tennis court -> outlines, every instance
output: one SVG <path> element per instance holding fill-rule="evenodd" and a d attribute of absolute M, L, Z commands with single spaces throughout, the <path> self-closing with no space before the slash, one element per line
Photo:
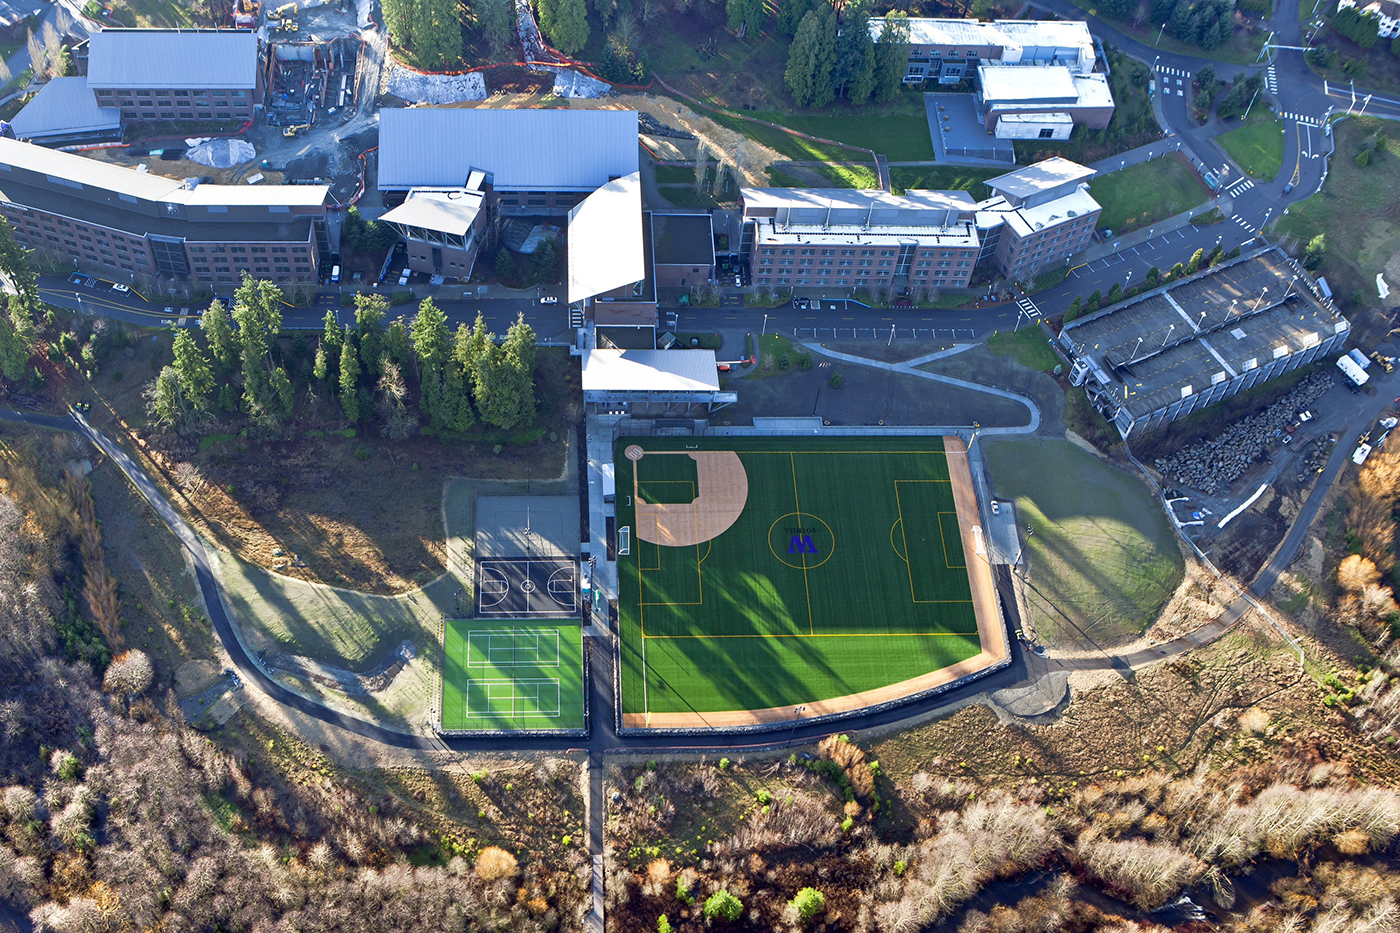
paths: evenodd
<path fill-rule="evenodd" d="M 618 541 L 626 534 L 629 547 L 619 554 L 622 656 L 621 697 L 625 728 L 731 725 L 790 717 L 792 704 L 807 704 L 813 713 L 870 705 L 933 686 L 930 677 L 1005 656 L 1004 639 L 987 562 L 969 529 L 977 522 L 975 499 L 960 440 L 938 438 L 637 438 L 623 437 L 616 448 Z"/>
<path fill-rule="evenodd" d="M 482 619 L 465 619 L 446 622 L 442 728 L 446 731 L 573 730 L 584 728 L 581 626 L 579 622 L 498 621 Z"/>

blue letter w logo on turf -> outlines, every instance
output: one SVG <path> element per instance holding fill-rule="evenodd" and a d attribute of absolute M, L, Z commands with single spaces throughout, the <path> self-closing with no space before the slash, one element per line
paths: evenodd
<path fill-rule="evenodd" d="M 791 536 L 788 554 L 819 554 L 818 549 L 816 547 L 811 535 L 801 535 L 795 534 Z"/>

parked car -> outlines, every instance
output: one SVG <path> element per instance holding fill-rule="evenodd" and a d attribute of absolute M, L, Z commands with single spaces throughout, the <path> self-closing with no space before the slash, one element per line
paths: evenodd
<path fill-rule="evenodd" d="M 557 296 L 542 296 L 539 300 L 539 304 L 557 304 L 558 300 Z"/>
<path fill-rule="evenodd" d="M 124 284 L 116 283 L 111 284 L 111 291 L 121 294 L 126 294 L 130 292 L 130 288 Z"/>

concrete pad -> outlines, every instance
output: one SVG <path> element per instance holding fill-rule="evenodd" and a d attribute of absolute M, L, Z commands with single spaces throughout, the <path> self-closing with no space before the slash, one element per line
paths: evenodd
<path fill-rule="evenodd" d="M 951 164 L 992 166 L 1009 168 L 1016 163 L 1012 141 L 998 139 L 987 132 L 982 123 L 973 95 L 961 93 L 929 93 L 924 94 L 926 112 L 937 161 Z"/>

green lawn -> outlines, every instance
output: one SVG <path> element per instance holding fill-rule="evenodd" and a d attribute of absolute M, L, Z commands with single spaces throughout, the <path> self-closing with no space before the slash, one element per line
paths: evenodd
<path fill-rule="evenodd" d="M 621 438 L 616 449 L 618 527 L 630 529 L 630 553 L 619 556 L 622 672 L 621 703 L 626 713 L 751 710 L 837 697 L 910 679 L 976 655 L 981 650 L 941 438 L 721 438 Z M 698 450 L 737 451 L 747 478 L 747 503 L 728 529 L 698 545 L 663 547 L 641 540 L 632 490 L 635 467 L 640 483 L 675 470 L 656 462 L 683 456 Z M 648 452 L 634 464 L 622 451 L 635 443 Z"/>
<path fill-rule="evenodd" d="M 658 184 L 694 184 L 695 169 L 687 166 L 663 165 L 656 165 L 655 170 L 655 177 Z"/>
<path fill-rule="evenodd" d="M 712 110 L 701 109 L 702 113 L 719 123 L 751 138 L 795 161 L 843 162 L 861 158 L 861 150 L 872 149 L 894 161 L 920 161 L 934 158 L 927 118 L 920 98 L 916 112 L 908 100 L 884 107 L 857 108 L 842 104 L 831 105 L 831 112 L 812 114 L 772 111 L 753 112 L 744 115 L 848 145 L 835 146 L 798 137 L 779 129 Z"/>
<path fill-rule="evenodd" d="M 1241 126 L 1217 137 L 1216 140 L 1237 164 L 1242 169 L 1252 177 L 1268 181 L 1274 179 L 1281 169 L 1285 148 L 1284 125 L 1274 113 L 1256 105 L 1248 120 Z"/>
<path fill-rule="evenodd" d="M 1393 122 L 1353 117 L 1334 124 L 1337 152 L 1331 160 L 1329 177 L 1321 192 L 1290 208 L 1289 214 L 1278 219 L 1273 232 L 1295 236 L 1301 246 L 1319 233 L 1326 234 L 1327 249 L 1319 273 L 1327 277 L 1335 294 L 1347 301 L 1356 293 L 1375 299 L 1375 278 L 1400 251 L 1400 218 L 1395 214 L 1396 192 L 1400 190 L 1400 154 L 1372 152 L 1370 163 L 1363 169 L 1354 160 L 1364 144 L 1381 132 L 1387 133 L 1390 149 L 1400 148 L 1400 129 Z"/>
<path fill-rule="evenodd" d="M 1047 644 L 1080 648 L 1110 645 L 1136 637 L 1154 620 L 1182 578 L 1184 564 L 1167 519 L 1146 486 L 1136 478 L 1114 468 L 1067 441 L 1051 439 L 1000 439 L 984 441 L 984 452 L 997 495 L 1015 499 L 1020 524 L 1034 529 L 1026 540 L 1031 588 L 1027 589 L 1034 627 Z"/>
<path fill-rule="evenodd" d="M 1014 331 L 1002 331 L 995 333 L 986 340 L 987 349 L 999 356 L 1009 356 L 1025 367 L 1034 370 L 1044 372 L 1053 370 L 1055 366 L 1061 365 L 1063 361 L 1048 345 L 1046 336 L 1040 327 L 1033 324 Z"/>
<path fill-rule="evenodd" d="M 914 189 L 945 190 L 958 190 L 970 192 L 975 198 L 984 198 L 988 194 L 983 182 L 1012 170 L 1012 165 L 1004 169 L 981 169 L 949 165 L 941 166 L 890 167 L 892 187 L 898 192 Z"/>
<path fill-rule="evenodd" d="M 802 166 L 826 178 L 834 187 L 871 189 L 880 187 L 878 177 L 873 166 L 861 164 L 825 164 Z M 771 186 L 776 187 L 811 187 L 806 179 L 798 177 L 792 170 L 770 165 L 767 169 Z"/>
<path fill-rule="evenodd" d="M 494 620 L 463 619 L 447 621 L 445 632 L 442 713 L 442 728 L 451 731 L 582 730 L 584 726 L 582 647 L 581 623 L 577 619 L 501 622 Z"/>
<path fill-rule="evenodd" d="M 1181 156 L 1174 155 L 1135 165 L 1095 178 L 1090 185 L 1090 194 L 1104 207 L 1097 226 L 1121 233 L 1142 228 L 1195 207 L 1209 199 L 1209 191 Z"/>

